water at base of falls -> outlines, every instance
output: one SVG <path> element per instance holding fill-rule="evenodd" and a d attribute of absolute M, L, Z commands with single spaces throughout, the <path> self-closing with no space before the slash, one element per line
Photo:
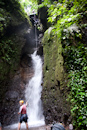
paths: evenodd
<path fill-rule="evenodd" d="M 44 117 L 43 115 L 43 111 L 41 97 L 42 85 L 41 87 L 42 79 L 42 61 L 40 56 L 36 55 L 36 50 L 31 56 L 33 64 L 34 71 L 34 75 L 30 80 L 26 88 L 25 93 L 25 98 L 28 103 L 27 111 L 28 117 L 28 123 L 29 127 L 36 127 L 45 125 Z M 6 130 L 11 129 L 16 129 L 18 127 L 18 123 L 11 125 L 6 127 Z M 21 124 L 21 128 L 24 128 L 25 130 L 26 126 L 24 122 Z"/>
<path fill-rule="evenodd" d="M 35 127 L 33 128 L 41 126 L 45 126 L 45 122 L 42 120 L 38 120 L 40 121 L 32 122 L 28 122 L 28 127 L 30 128 L 32 128 Z M 18 123 L 15 123 L 15 124 L 4 127 L 4 129 L 2 130 L 17 130 L 18 126 Z M 26 126 L 24 122 L 21 124 L 21 129 L 26 129 Z"/>

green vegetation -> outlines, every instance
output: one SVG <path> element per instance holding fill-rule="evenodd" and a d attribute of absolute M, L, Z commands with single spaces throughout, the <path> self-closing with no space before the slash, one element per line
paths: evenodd
<path fill-rule="evenodd" d="M 14 0 L 1 0 L 0 3 L 1 7 L 0 8 L 0 35 L 3 36 L 6 32 L 6 28 L 10 26 L 16 26 L 20 24 L 21 24 L 26 21 L 27 22 L 29 23 L 30 22 L 28 17 L 24 10 L 24 7 L 18 2 L 20 1 Z"/>
<path fill-rule="evenodd" d="M 11 34 L 10 30 L 13 28 L 14 31 L 14 28 L 18 28 L 16 27 L 18 26 L 25 22 L 29 24 L 29 19 L 27 15 L 24 10 L 24 7 L 18 2 L 20 1 L 14 0 L 1 0 L 0 3 L 1 7 L 0 8 L 0 39 L 1 37 L 0 42 L 0 73 L 1 71 L 0 75 L 0 79 L 3 80 L 5 77 L 6 79 L 7 74 L 11 72 L 13 69 L 14 71 L 14 67 L 16 67 L 15 61 L 18 62 L 19 58 L 18 60 L 19 53 L 20 55 L 20 49 L 19 47 L 20 43 L 18 46 L 18 41 L 20 41 L 16 35 L 17 34 Z M 5 69 L 7 68 L 7 70 Z M 6 66 L 7 64 L 7 67 Z"/>
<path fill-rule="evenodd" d="M 32 1 L 27 0 L 23 1 L 24 0 L 1 0 L 0 3 L 1 7 L 0 8 L 0 39 L 1 37 L 0 46 L 0 76 L 1 82 L 6 80 L 9 76 L 7 75 L 14 71 L 15 71 L 17 66 L 19 65 L 15 62 L 19 63 L 21 49 L 22 45 L 20 45 L 21 43 L 21 37 L 15 34 L 9 36 L 5 36 L 9 27 L 16 27 L 20 25 L 26 21 L 27 24 L 30 20 L 25 12 L 24 7 L 26 8 L 29 6 L 31 9 L 30 14 L 33 10 L 34 9 L 36 13 L 37 7 L 37 3 L 39 3 L 39 8 L 45 6 L 48 8 L 48 23 L 51 27 L 45 32 L 43 43 L 44 49 L 44 83 L 46 94 L 48 94 L 43 97 L 45 98 L 44 103 L 50 107 L 52 111 L 48 112 L 52 114 L 53 111 L 57 111 L 55 105 L 56 107 L 60 101 L 61 108 L 64 108 L 64 112 L 66 112 L 67 107 L 65 105 L 67 104 L 61 104 L 62 100 L 65 102 L 65 97 L 60 95 L 63 91 L 66 97 L 66 90 L 63 89 L 68 89 L 69 95 L 67 99 L 67 101 L 71 103 L 71 114 L 73 118 L 73 124 L 75 128 L 73 129 L 78 130 L 78 129 L 82 130 L 85 130 L 87 126 L 87 92 L 86 88 L 87 84 L 87 49 L 86 40 L 87 40 L 86 36 L 87 32 L 86 33 L 87 25 L 87 0 L 58 0 L 58 2 L 54 0 L 44 0 L 44 2 L 40 2 L 40 0 L 34 1 L 36 0 L 30 0 Z M 52 109 L 50 106 L 51 103 L 55 104 Z M 61 100 L 57 100 L 56 96 L 59 96 Z M 49 102 L 48 98 L 51 98 L 50 103 Z M 61 110 L 58 112 L 61 113 Z M 32 7 L 32 3 L 33 1 L 33 5 Z M 0 86 L 2 85 L 1 83 Z"/>
<path fill-rule="evenodd" d="M 68 75 L 68 83 L 67 85 L 69 89 L 69 95 L 67 100 L 70 101 L 71 105 L 71 112 L 73 119 L 73 124 L 75 128 L 75 129 L 79 129 L 83 130 L 86 129 L 87 121 L 87 92 L 86 88 L 87 84 L 87 54 L 86 37 L 84 37 L 86 28 L 87 28 L 87 21 L 86 23 L 87 12 L 86 8 L 87 2 L 86 0 L 74 0 L 76 1 L 68 0 L 62 0 L 64 1 L 59 0 L 58 2 L 54 1 L 55 2 L 46 0 L 39 7 L 46 6 L 48 7 L 48 12 L 49 18 L 48 16 L 48 21 L 51 25 L 52 28 L 51 31 L 54 36 L 57 35 L 58 41 L 61 46 L 62 43 L 63 51 L 64 63 L 65 69 Z M 53 36 L 52 36 L 50 37 L 50 41 L 52 40 Z M 57 69 L 58 67 L 58 63 L 56 67 Z M 55 45 L 56 47 L 56 43 L 57 43 L 56 41 Z"/>
<path fill-rule="evenodd" d="M 16 36 L 16 40 L 14 36 L 11 36 L 11 37 L 7 39 L 7 38 L 4 37 L 4 41 L 3 39 L 0 43 L 0 51 L 1 49 L 0 54 L 0 79 L 2 80 L 6 79 L 8 74 L 15 73 L 13 72 L 17 69 L 20 58 L 20 50 L 21 52 L 20 48 L 20 44 L 17 42 L 20 42 L 19 38 L 17 37 L 19 36 Z"/>
<path fill-rule="evenodd" d="M 7 86 L 8 82 L 14 75 L 18 69 L 20 62 L 21 51 L 23 46 L 25 43 L 24 34 L 26 30 L 26 27 L 29 27 L 29 22 L 30 24 L 29 17 L 26 12 L 25 13 L 24 7 L 20 2 L 19 0 L 0 0 L 0 101 L 2 101 L 4 97 L 4 95 L 7 90 Z"/>
<path fill-rule="evenodd" d="M 15 32 L 17 28 L 24 24 L 25 22 L 28 25 L 30 21 L 29 22 L 29 18 L 25 12 L 24 9 L 23 4 L 22 6 L 18 0 L 1 0 L 0 3 L 0 80 L 3 81 L 8 78 L 11 73 L 15 71 L 18 66 L 20 58 L 21 49 L 23 45 L 23 42 L 21 40 L 22 38 Z M 24 33 L 23 31 L 22 35 Z"/>
<path fill-rule="evenodd" d="M 68 98 L 68 99 L 71 103 L 72 104 L 71 109 L 71 113 L 73 117 L 73 122 L 76 127 L 78 125 L 79 128 L 81 128 L 81 130 L 85 130 L 83 129 L 86 128 L 87 116 L 87 99 L 86 101 L 87 96 L 87 92 L 86 88 L 87 84 L 87 49 L 84 45 L 80 43 L 78 46 L 78 47 L 71 46 L 65 47 L 64 52 L 64 56 L 66 56 L 65 61 L 65 65 L 67 69 L 69 76 L 68 74 L 69 81 L 68 86 L 70 89 L 70 94 Z"/>

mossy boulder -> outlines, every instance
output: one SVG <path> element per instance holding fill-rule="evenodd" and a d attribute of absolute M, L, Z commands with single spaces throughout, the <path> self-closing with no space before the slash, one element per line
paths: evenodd
<path fill-rule="evenodd" d="M 44 114 L 46 118 L 46 122 L 47 124 L 52 122 L 55 121 L 61 121 L 63 120 L 63 116 L 66 112 L 69 116 L 70 110 L 69 105 L 66 100 L 67 94 L 67 88 L 66 83 L 67 85 L 67 80 L 66 76 L 67 74 L 65 73 L 63 63 L 64 65 L 64 60 L 62 54 L 62 45 L 60 41 L 60 37 L 59 39 L 58 36 L 53 34 L 52 29 L 54 28 L 50 27 L 45 33 L 43 39 L 42 43 L 43 43 L 44 62 L 43 71 L 43 90 L 42 97 L 44 109 Z"/>

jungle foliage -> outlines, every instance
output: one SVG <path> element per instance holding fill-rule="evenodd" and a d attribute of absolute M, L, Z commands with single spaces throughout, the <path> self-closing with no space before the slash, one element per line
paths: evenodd
<path fill-rule="evenodd" d="M 68 78 L 67 76 L 68 82 L 68 84 L 67 85 L 69 89 L 69 95 L 67 100 L 71 103 L 71 112 L 73 119 L 73 124 L 76 130 L 78 129 L 83 130 L 87 128 L 87 88 L 86 90 L 87 84 L 87 50 L 86 37 L 87 21 L 87 1 L 85 0 L 73 0 L 75 1 L 69 0 L 62 0 L 54 1 L 54 2 L 50 0 L 44 0 L 40 6 L 40 7 L 45 6 L 49 7 L 48 8 L 48 21 L 51 25 L 54 36 L 57 35 L 58 39 L 58 41 L 62 43 L 63 50 L 64 64 L 66 71 L 68 74 Z"/>
<path fill-rule="evenodd" d="M 12 26 L 18 26 L 16 25 L 20 24 L 26 20 L 28 23 L 29 21 L 29 19 L 26 13 L 25 12 L 24 8 L 21 3 L 17 0 L 1 0 L 0 3 L 0 7 L 1 5 L 0 10 L 0 35 L 3 36 L 5 34 L 6 30 L 6 29 L 9 25 Z"/>

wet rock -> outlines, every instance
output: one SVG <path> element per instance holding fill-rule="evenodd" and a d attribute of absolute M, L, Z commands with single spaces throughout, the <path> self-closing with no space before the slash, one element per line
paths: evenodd
<path fill-rule="evenodd" d="M 16 100 L 19 96 L 18 92 L 14 91 L 8 91 L 8 93 L 7 91 L 5 95 L 6 99 L 7 100 Z"/>
<path fill-rule="evenodd" d="M 68 82 L 64 82 L 68 79 L 66 79 L 66 75 L 63 64 L 64 62 L 64 60 L 62 54 L 62 45 L 58 41 L 57 36 L 51 37 L 53 34 L 53 32 L 51 31 L 49 36 L 49 28 L 45 33 L 43 39 L 43 45 L 44 61 L 43 71 L 44 75 L 43 83 L 42 101 L 43 99 L 44 113 L 45 117 L 47 117 L 45 121 L 46 121 L 46 124 L 52 123 L 54 121 L 60 121 L 60 117 L 61 117 L 61 121 L 63 121 L 63 117 L 64 113 L 67 113 L 67 116 L 70 112 L 70 107 L 69 103 L 67 103 L 65 96 L 67 97 L 67 88 L 65 87 L 67 83 Z M 51 111 L 52 112 L 48 113 L 48 108 L 50 112 Z M 55 44 L 55 40 L 56 42 L 56 47 Z M 50 42 L 49 40 L 50 38 Z"/>
<path fill-rule="evenodd" d="M 43 26 L 43 30 L 45 31 L 48 27 L 47 22 L 48 15 L 47 8 L 46 6 L 39 8 L 38 11 L 38 15 Z"/>
<path fill-rule="evenodd" d="M 38 55 L 42 56 L 43 54 L 43 47 L 41 45 L 38 47 L 37 54 Z"/>

